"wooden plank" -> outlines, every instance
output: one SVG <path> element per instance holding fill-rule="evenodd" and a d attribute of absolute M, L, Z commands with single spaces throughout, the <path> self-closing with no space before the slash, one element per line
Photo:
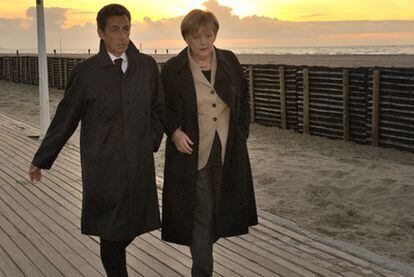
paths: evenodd
<path fill-rule="evenodd" d="M 23 275 L 28 276 L 43 276 L 43 275 L 35 265 L 30 260 L 20 248 L 7 236 L 4 233 L 0 232 L 0 240 L 2 244 L 1 247 L 5 250 L 3 251 L 7 252 L 10 257 L 18 267 L 23 274 Z"/>
<path fill-rule="evenodd" d="M 31 71 L 32 67 L 32 58 L 30 57 L 28 57 L 28 68 L 29 84 L 31 85 L 33 84 L 32 69 Z"/>
<path fill-rule="evenodd" d="M 20 55 L 18 55 L 16 56 L 17 68 L 17 82 L 21 83 L 22 81 L 23 74 L 22 61 Z"/>
<path fill-rule="evenodd" d="M 50 197 L 51 201 L 57 205 L 63 205 L 67 209 L 75 214 L 81 214 L 78 206 L 73 203 L 79 202 L 79 199 L 73 198 L 70 201 L 66 198 L 72 198 L 70 194 L 63 190 L 59 190 L 58 186 L 56 189 L 56 184 L 59 184 L 59 182 L 54 182 L 47 177 L 54 176 L 44 171 L 44 176 L 38 186 L 41 190 L 47 193 Z M 10 164 L 10 172 L 15 172 L 15 169 L 20 169 L 20 172 L 24 172 L 24 166 L 15 162 L 12 158 Z M 0 157 L 6 155 L 2 154 L 5 150 L 3 149 L 0 153 Z M 22 175 L 21 178 L 28 178 Z M 36 226 L 39 228 L 44 228 L 41 226 Z M 54 184 L 54 188 L 52 190 L 51 188 Z M 16 174 L 20 174 L 17 171 Z M 44 184 L 48 184 L 45 187 Z"/>
<path fill-rule="evenodd" d="M 374 146 L 378 146 L 379 144 L 379 121 L 380 105 L 379 100 L 380 102 L 380 71 L 378 70 L 374 70 L 373 77 L 373 86 L 372 107 L 372 138 L 371 138 L 373 147 Z"/>
<path fill-rule="evenodd" d="M 72 233 L 79 232 L 79 228 L 73 225 L 72 226 L 66 225 L 65 227 L 61 226 L 56 218 L 51 218 L 51 209 L 44 208 L 46 205 L 35 198 L 27 192 L 25 196 L 27 201 L 31 201 L 34 204 L 36 204 L 43 209 L 42 210 L 38 209 L 30 212 L 35 218 L 50 228 L 50 231 L 57 235 L 67 245 L 83 259 L 87 264 L 91 265 L 94 269 L 103 274 L 103 269 L 101 265 L 101 261 L 98 255 L 93 251 L 83 244 L 82 240 L 78 237 L 72 235 Z M 63 213 L 61 216 L 67 214 Z"/>
<path fill-rule="evenodd" d="M 28 211 L 32 211 L 32 215 L 35 215 L 36 218 L 36 211 L 35 209 L 37 208 L 32 208 L 35 206 L 29 206 L 24 210 Z M 29 205 L 29 203 L 28 203 L 26 199 L 26 201 L 22 199 L 22 200 L 18 201 L 21 203 L 25 203 Z M 47 224 L 52 228 L 56 226 L 52 223 Z M 9 169 L 12 170 L 13 170 L 14 166 L 13 166 Z M 42 233 L 48 232 L 44 230 L 43 229 Z M 88 257 L 84 257 L 87 259 L 88 259 Z M 88 272 L 88 270 L 84 271 L 87 272 Z M 31 217 L 28 218 L 32 219 Z M 42 219 L 45 220 L 45 218 Z M 35 229 L 38 230 L 38 229 L 39 228 Z M 67 236 L 66 239 L 68 239 Z M 74 243 L 73 240 L 72 243 Z M 60 236 L 62 235 L 61 233 Z M 10 182 L 12 182 L 11 180 Z M 5 188 L 7 188 L 6 186 Z"/>
<path fill-rule="evenodd" d="M 5 277 L 9 276 L 24 277 L 23 273 L 9 256 L 0 245 L 0 270 L 1 276 L 5 276 Z"/>
<path fill-rule="evenodd" d="M 66 58 L 62 61 L 64 62 L 63 65 L 63 75 L 64 79 L 63 88 L 66 89 L 67 83 L 68 77 L 69 79 L 68 72 L 67 60 L 68 61 Z"/>
<path fill-rule="evenodd" d="M 50 64 L 50 72 L 51 80 L 49 80 L 49 86 L 56 88 L 54 87 L 56 87 L 55 78 L 55 71 L 54 58 L 50 57 L 47 58 L 49 59 L 47 59 Z"/>
<path fill-rule="evenodd" d="M 287 118 L 286 99 L 286 91 L 285 82 L 286 84 L 285 77 L 285 70 L 284 66 L 280 66 L 279 69 L 280 90 L 280 94 L 281 114 L 281 123 L 282 129 L 287 129 Z"/>
<path fill-rule="evenodd" d="M 59 89 L 63 89 L 64 87 L 63 75 L 62 62 L 62 58 L 60 57 L 58 58 L 59 70 L 58 68 L 59 74 Z"/>
<path fill-rule="evenodd" d="M 292 262 L 277 256 L 271 255 L 271 252 L 266 251 L 262 248 L 252 245 L 244 241 L 239 238 L 231 238 L 233 239 L 223 240 L 217 242 L 221 245 L 236 252 L 254 262 L 270 270 L 275 274 L 279 274 L 283 276 L 315 276 L 317 275 L 308 270 L 297 264 L 293 264 Z"/>
<path fill-rule="evenodd" d="M 69 158 L 58 159 L 52 171 L 46 173 L 42 182 L 35 185 L 25 184 L 22 180 L 26 178 L 27 164 L 37 146 L 36 142 L 25 137 L 24 133 L 32 131 L 25 124 L 8 123 L 5 117 L 0 117 L 0 160 L 2 165 L 0 173 L 9 178 L 8 187 L 0 186 L 0 199 L 6 199 L 7 203 L 14 203 L 13 208 L 17 216 L 11 216 L 9 220 L 17 218 L 15 226 L 23 228 L 24 232 L 37 233 L 28 226 L 41 222 L 40 228 L 52 225 L 56 226 L 48 227 L 45 234 L 52 236 L 52 246 L 60 249 L 53 240 L 56 236 L 68 242 L 75 241 L 75 245 L 71 249 L 88 253 L 95 253 L 92 264 L 99 264 L 96 252 L 99 246 L 97 239 L 82 236 L 78 233 L 81 202 L 79 195 L 81 189 L 80 170 L 79 165 L 74 166 L 74 171 L 64 169 L 73 162 L 78 163 L 79 152 L 74 145 L 62 151 L 61 155 L 73 155 Z M 215 246 L 215 269 L 214 276 L 273 276 L 281 273 L 277 269 L 285 268 L 289 272 L 286 276 L 296 275 L 301 276 L 320 275 L 324 276 L 347 275 L 353 272 L 359 276 L 374 274 L 380 276 L 401 276 L 371 263 L 359 264 L 353 260 L 358 258 L 340 250 L 333 251 L 332 246 L 324 244 L 291 230 L 278 229 L 281 233 L 275 231 L 274 223 L 263 219 L 261 214 L 260 225 L 252 228 L 252 235 L 220 240 Z M 187 247 L 169 244 L 160 241 L 159 231 L 139 237 L 128 249 L 128 260 L 129 270 L 136 270 L 133 275 L 141 275 L 148 276 L 169 274 L 178 276 L 189 274 L 191 261 Z M 4 213 L 8 206 L 0 202 L 0 212 Z M 23 215 L 23 222 L 29 222 L 31 225 L 24 225 L 19 217 Z M 145 275 L 139 266 L 145 266 Z M 303 241 L 294 236 L 303 237 Z M 45 236 L 42 231 L 38 236 Z M 7 126 L 7 132 L 2 131 Z M 157 182 L 163 181 L 157 177 Z M 34 217 L 29 219 L 27 215 Z"/>
<path fill-rule="evenodd" d="M 351 254 L 340 250 L 316 240 L 311 237 L 305 235 L 306 232 L 298 233 L 293 230 L 286 229 L 287 227 L 275 224 L 274 222 L 265 220 L 266 221 L 261 221 L 262 225 L 257 227 L 268 229 L 266 230 L 272 232 L 274 231 L 279 232 L 288 236 L 293 239 L 297 240 L 298 242 L 306 244 L 311 247 L 325 252 L 334 256 L 335 257 L 348 262 L 352 264 L 353 266 L 357 266 L 356 269 L 358 268 L 366 270 L 371 270 L 382 276 L 397 276 L 402 277 L 403 275 L 398 274 L 383 268 L 379 265 L 375 264 Z M 312 236 L 315 238 L 317 236 Z"/>
<path fill-rule="evenodd" d="M 258 247 L 270 252 L 274 255 L 279 256 L 302 266 L 310 271 L 322 276 L 335 276 L 343 271 L 343 264 L 337 265 L 331 257 L 323 252 L 315 250 L 305 245 L 295 243 L 295 242 L 283 234 L 279 234 L 276 238 L 267 232 L 263 232 L 255 228 L 251 228 L 249 237 L 243 237 L 247 240 L 250 239 L 250 242 Z"/>
<path fill-rule="evenodd" d="M 19 248 L 24 250 L 25 253 L 29 253 L 30 258 L 33 262 L 45 276 L 63 276 L 56 266 L 52 264 L 50 260 L 44 255 L 40 251 L 40 250 L 35 247 L 28 238 L 21 234 L 18 229 L 14 226 L 12 224 L 7 218 L 0 214 L 1 229 L 5 230 L 4 231 L 15 244 L 19 246 Z"/>
<path fill-rule="evenodd" d="M 232 251 L 220 246 L 216 243 L 214 246 L 214 254 L 215 260 L 220 262 L 223 264 L 224 262 L 228 264 L 229 267 L 233 269 L 239 276 L 281 276 L 270 271 L 265 268 L 262 268 L 256 264 L 250 261 L 244 257 Z"/>
<path fill-rule="evenodd" d="M 309 69 L 304 67 L 303 72 L 303 133 L 308 134 L 309 134 L 310 130 L 309 111 Z"/>
<path fill-rule="evenodd" d="M 143 255 L 141 251 L 139 255 L 140 256 L 144 258 L 141 258 L 145 261 L 147 261 L 147 263 L 152 264 L 153 269 L 154 268 L 158 268 L 159 269 L 157 270 L 162 272 L 159 274 L 166 276 L 174 276 L 174 272 L 173 274 L 172 271 L 169 270 L 164 268 L 164 269 L 160 266 L 153 263 L 157 263 L 157 261 L 148 257 L 148 253 L 144 254 Z M 79 202 L 79 207 L 80 205 L 80 199 Z M 155 273 L 153 272 L 151 275 L 152 275 Z M 41 187 L 44 188 L 44 186 Z"/>
<path fill-rule="evenodd" d="M 34 224 L 35 220 L 27 209 L 18 208 L 20 205 L 16 203 L 22 202 L 22 200 L 8 199 L 8 203 L 14 206 L 13 211 L 11 208 L 5 216 L 21 231 L 23 235 L 27 237 L 36 247 L 40 251 L 46 255 L 64 274 L 69 274 L 75 276 L 81 275 L 77 268 L 81 268 L 84 272 L 89 273 L 96 272 L 84 267 L 84 263 L 80 262 L 78 257 L 76 257 L 69 251 L 67 246 L 63 246 L 63 242 L 59 241 L 57 237 L 49 231 L 44 229 L 40 231 L 35 227 L 30 227 L 34 225 L 39 225 L 38 223 Z M 1 189 L 3 190 L 2 194 L 6 194 L 7 186 Z M 94 276 L 97 274 L 95 273 L 89 276 Z"/>
<path fill-rule="evenodd" d="M 191 266 L 191 259 L 190 255 L 189 248 L 186 246 L 170 243 L 166 243 L 161 241 L 161 233 L 159 229 L 155 231 L 148 234 L 142 235 L 142 238 L 148 241 L 147 237 L 150 236 L 160 241 L 162 245 L 168 246 L 169 249 L 173 249 L 174 253 L 173 254 L 176 258 L 178 253 L 179 257 L 179 261 L 186 265 L 190 268 Z M 234 263 L 226 257 L 218 253 L 214 253 L 214 260 L 215 258 L 214 266 L 214 274 L 221 276 L 240 276 L 234 271 L 234 268 L 229 268 L 229 264 L 230 265 Z M 162 207 L 162 200 L 161 202 L 162 196 L 161 192 L 158 188 L 157 192 L 158 194 L 159 206 Z M 162 178 L 157 176 L 157 183 L 162 183 Z M 158 247 L 160 247 L 158 242 Z M 164 252 L 168 253 L 167 251 Z"/>
<path fill-rule="evenodd" d="M 250 65 L 249 68 L 249 87 L 250 105 L 250 119 L 251 123 L 254 123 L 255 121 L 255 111 L 254 92 L 254 81 L 253 66 Z"/>
<path fill-rule="evenodd" d="M 180 276 L 180 271 L 185 271 L 181 266 L 177 269 L 176 267 L 172 267 L 172 265 L 177 266 L 179 263 L 176 262 L 176 260 L 155 248 L 151 247 L 151 245 L 144 241 L 138 236 L 134 241 L 135 242 L 128 247 L 128 253 L 133 254 L 135 250 L 137 254 L 138 253 L 143 253 L 139 255 L 140 259 L 144 262 L 160 275 L 163 276 Z"/>
<path fill-rule="evenodd" d="M 148 267 L 143 264 L 135 258 L 133 257 L 129 259 L 135 262 L 136 265 L 137 263 L 139 267 L 137 268 L 141 268 L 142 271 L 148 273 L 149 276 L 151 276 L 155 274 L 155 272 L 153 271 Z M 79 224 L 80 208 L 79 210 L 79 214 L 77 218 L 76 223 L 73 224 L 74 228 Z M 44 182 L 42 181 L 43 184 L 40 184 L 39 188 L 45 189 Z M 55 184 L 50 184 L 55 186 L 57 185 Z M 97 254 L 100 251 L 96 251 Z M 9 168 L 12 170 L 13 167 Z M 79 204 L 80 206 L 80 202 L 79 200 Z M 144 256 L 146 255 L 142 255 L 140 256 Z M 77 259 L 76 257 L 75 255 L 75 259 Z M 77 228 L 76 228 L 77 230 L 79 229 Z M 34 187 L 33 185 L 32 187 Z M 135 269 L 134 270 L 135 272 Z"/>
<path fill-rule="evenodd" d="M 344 68 L 343 73 L 343 140 L 348 141 L 349 141 L 350 137 L 350 132 L 349 111 L 349 70 Z"/>

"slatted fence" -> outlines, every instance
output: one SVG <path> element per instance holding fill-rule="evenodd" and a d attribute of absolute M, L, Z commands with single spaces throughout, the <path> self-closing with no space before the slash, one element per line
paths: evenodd
<path fill-rule="evenodd" d="M 249 83 L 249 90 L 252 121 L 265 125 L 294 130 L 303 133 L 353 141 L 364 144 L 395 148 L 402 150 L 414 152 L 414 69 L 408 68 L 340 68 L 312 66 L 308 67 L 270 64 L 262 65 L 242 65 Z M 38 83 L 38 69 L 36 56 L 0 56 L 0 79 L 5 79 L 10 81 L 34 85 Z M 84 59 L 77 57 L 70 57 L 48 56 L 49 86 L 64 89 L 71 73 L 76 64 Z"/>

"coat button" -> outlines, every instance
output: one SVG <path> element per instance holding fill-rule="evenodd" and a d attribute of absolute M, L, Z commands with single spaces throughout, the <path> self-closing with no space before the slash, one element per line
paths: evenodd
<path fill-rule="evenodd" d="M 216 107 L 216 103 L 213 103 L 212 106 L 214 109 Z"/>
<path fill-rule="evenodd" d="M 217 121 L 217 118 L 215 117 L 213 117 L 213 121 Z"/>
<path fill-rule="evenodd" d="M 216 91 L 212 90 L 210 92 L 212 95 L 216 93 L 214 92 Z"/>

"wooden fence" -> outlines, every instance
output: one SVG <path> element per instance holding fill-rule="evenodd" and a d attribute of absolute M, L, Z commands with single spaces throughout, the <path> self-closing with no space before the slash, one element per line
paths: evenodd
<path fill-rule="evenodd" d="M 414 152 L 414 69 L 408 68 L 350 68 L 308 67 L 268 64 L 266 65 L 243 65 L 249 84 L 251 115 L 252 121 L 269 126 L 274 126 L 284 129 L 292 129 L 299 132 L 373 145 L 388 147 Z M 21 83 L 37 85 L 38 81 L 37 56 L 0 56 L 0 78 Z M 83 60 L 82 58 L 66 57 L 48 57 L 49 85 L 63 90 L 69 77 L 75 65 Z"/>

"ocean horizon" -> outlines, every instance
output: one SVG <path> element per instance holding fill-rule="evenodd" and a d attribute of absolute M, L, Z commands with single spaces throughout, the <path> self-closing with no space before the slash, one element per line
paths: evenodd
<path fill-rule="evenodd" d="M 265 47 L 221 47 L 223 48 L 231 50 L 237 54 L 260 54 L 283 55 L 351 55 L 355 54 L 364 55 L 399 55 L 403 54 L 410 55 L 414 55 L 414 45 L 374 45 L 372 46 L 313 46 L 305 47 L 301 46 Z M 52 53 L 56 50 L 56 54 L 88 54 L 88 49 L 81 49 L 48 49 L 47 52 Z M 141 52 L 148 54 L 167 54 L 167 48 L 147 48 L 143 47 Z M 37 48 L 22 48 L 17 50 L 22 54 L 32 54 L 37 52 Z M 17 49 L 5 48 L 0 47 L 0 53 L 10 54 L 15 53 Z M 168 48 L 168 54 L 176 54 L 181 51 L 182 48 Z M 98 49 L 90 48 L 91 54 L 97 53 Z M 221 48 L 220 45 L 217 46 Z"/>

